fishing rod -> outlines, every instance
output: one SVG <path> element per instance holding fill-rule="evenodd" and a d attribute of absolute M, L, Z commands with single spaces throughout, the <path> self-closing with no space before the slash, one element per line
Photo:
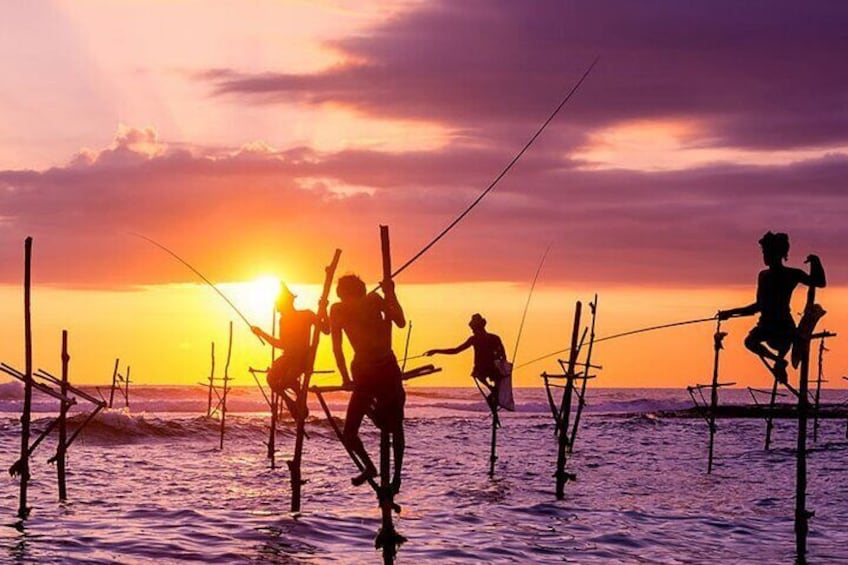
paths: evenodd
<path fill-rule="evenodd" d="M 595 58 L 577 82 L 570 90 L 555 109 L 514 157 L 477 198 L 460 214 L 431 241 L 422 249 L 393 272 L 390 277 L 394 278 L 405 270 L 432 247 L 450 231 L 481 202 L 484 197 L 493 190 L 519 160 L 546 128 L 564 106 L 573 96 L 588 76 L 598 62 L 599 58 Z"/>
<path fill-rule="evenodd" d="M 548 254 L 553 244 L 549 243 L 541 258 L 540 262 L 535 273 L 528 295 L 520 323 L 512 358 L 513 365 L 515 362 L 523 330 L 523 329 L 533 293 L 540 274 Z"/>
<path fill-rule="evenodd" d="M 171 255 L 194 273 L 204 282 L 209 286 L 231 307 L 252 331 L 253 325 L 246 317 L 230 300 L 220 289 L 194 267 L 174 252 L 168 248 L 154 240 L 146 236 L 136 232 L 128 232 L 129 234 L 142 239 L 150 243 Z M 257 337 L 264 346 L 265 342 L 262 337 L 257 335 Z"/>
<path fill-rule="evenodd" d="M 709 317 L 670 323 L 632 330 L 594 340 L 594 343 L 597 343 L 632 335 L 679 326 L 706 322 L 717 320 L 717 315 Z M 571 350 L 571 348 L 568 348 L 547 354 L 529 361 L 515 367 L 520 368 Z"/>

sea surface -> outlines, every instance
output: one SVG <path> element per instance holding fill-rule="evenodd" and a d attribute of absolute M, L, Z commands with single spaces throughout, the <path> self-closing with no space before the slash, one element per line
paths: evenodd
<path fill-rule="evenodd" d="M 495 477 L 487 477 L 491 416 L 475 389 L 408 388 L 407 455 L 396 528 L 409 540 L 398 550 L 397 563 L 793 563 L 795 549 L 793 531 L 796 421 L 777 420 L 772 450 L 763 450 L 764 422 L 754 419 L 720 420 L 716 440 L 714 473 L 706 474 L 708 431 L 703 419 L 661 415 L 692 406 L 685 389 L 591 389 L 569 468 L 578 478 L 567 484 L 564 501 L 554 497 L 556 449 L 552 418 L 543 389 L 516 389 L 517 411 L 502 414 Z M 33 511 L 22 527 L 16 518 L 19 482 L 4 472 L 0 493 L 0 563 L 381 563 L 373 542 L 381 521 L 375 497 L 368 487 L 353 487 L 348 480 L 356 471 L 316 405 L 311 402 L 304 465 L 303 511 L 290 514 L 287 460 L 294 444 L 291 421 L 283 421 L 277 440 L 279 467 L 270 469 L 266 446 L 269 420 L 264 400 L 256 388 L 235 388 L 230 395 L 223 450 L 219 448 L 220 420 L 205 417 L 207 394 L 202 387 L 133 387 L 130 409 L 111 409 L 97 418 L 69 450 L 68 503 L 57 503 L 56 469 L 45 461 L 55 452 L 55 437 L 46 438 L 33 455 L 29 502 Z M 810 523 L 809 556 L 810 563 L 848 563 L 848 444 L 845 420 L 822 420 L 817 444 L 810 441 L 808 507 L 816 512 Z M 20 385 L 0 384 L 0 462 L 5 468 L 16 460 L 20 449 Z M 36 395 L 36 430 L 44 429 L 56 409 L 54 401 Z M 722 390 L 721 403 L 750 403 L 747 390 Z M 345 392 L 328 396 L 333 414 L 343 417 Z M 377 433 L 366 423 L 362 436 L 376 454 Z M 848 398 L 848 391 L 825 391 L 825 400 L 838 403 Z"/>

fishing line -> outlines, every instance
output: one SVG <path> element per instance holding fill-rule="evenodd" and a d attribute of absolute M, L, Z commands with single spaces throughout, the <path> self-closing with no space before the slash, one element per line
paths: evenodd
<path fill-rule="evenodd" d="M 128 232 L 129 234 L 142 239 L 154 245 L 172 256 L 198 276 L 203 281 L 214 290 L 236 313 L 252 331 L 253 325 L 219 288 L 214 284 L 195 268 L 174 252 L 168 248 L 154 240 L 146 236 L 136 232 Z M 258 334 L 257 337 L 264 346 L 265 342 Z"/>
<path fill-rule="evenodd" d="M 707 318 L 703 318 L 652 326 L 628 331 L 597 339 L 593 342 L 597 343 L 631 335 L 679 326 L 706 322 L 716 320 L 716 316 L 712 316 Z M 571 350 L 570 347 L 565 349 L 550 353 L 534 359 L 517 366 L 516 368 L 520 368 L 548 358 Z"/>
<path fill-rule="evenodd" d="M 596 57 L 580 78 L 555 109 L 522 148 L 479 196 L 456 218 L 422 249 L 392 273 L 392 278 L 396 277 L 425 253 L 458 224 L 471 210 L 477 206 L 488 193 L 492 191 L 500 181 L 520 159 L 580 87 L 598 62 Z"/>
<path fill-rule="evenodd" d="M 541 259 L 534 276 L 525 305 L 516 339 L 512 360 L 513 364 L 515 363 L 524 325 L 534 290 L 547 256 L 553 244 L 549 243 Z"/>

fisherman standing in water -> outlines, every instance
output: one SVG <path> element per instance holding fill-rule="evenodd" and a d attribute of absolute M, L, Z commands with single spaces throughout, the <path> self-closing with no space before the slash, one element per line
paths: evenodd
<path fill-rule="evenodd" d="M 472 331 L 472 335 L 464 342 L 457 347 L 445 349 L 432 349 L 425 352 L 424 356 L 431 356 L 435 354 L 455 355 L 473 346 L 474 352 L 474 364 L 472 372 L 472 377 L 485 386 L 490 393 L 486 396 L 486 400 L 497 423 L 498 420 L 497 412 L 500 383 L 504 375 L 498 365 L 506 361 L 506 352 L 500 337 L 485 330 L 487 322 L 479 313 L 474 313 L 468 325 Z"/>
<path fill-rule="evenodd" d="M 746 316 L 760 313 L 760 318 L 757 324 L 750 332 L 744 342 L 748 349 L 762 358 L 774 361 L 771 370 L 777 380 L 785 384 L 787 380 L 787 368 L 788 362 L 785 358 L 796 337 L 796 327 L 790 309 L 791 297 L 796 286 L 800 283 L 810 286 L 821 288 L 826 286 L 825 272 L 818 256 L 809 254 L 805 262 L 810 264 L 810 274 L 802 270 L 785 266 L 782 262 L 787 259 L 790 246 L 788 234 L 767 232 L 759 241 L 762 249 L 763 261 L 768 268 L 760 272 L 758 277 L 756 302 L 746 306 L 718 312 L 718 319 L 723 320 L 737 316 Z"/>
<path fill-rule="evenodd" d="M 274 362 L 265 377 L 272 390 L 284 400 L 290 413 L 295 419 L 299 419 L 298 398 L 302 393 L 301 376 L 305 374 L 309 360 L 311 336 L 313 326 L 319 326 L 323 333 L 329 333 L 329 325 L 327 319 L 321 319 L 311 310 L 295 310 L 294 303 L 296 296 L 283 284 L 276 300 L 276 309 L 279 314 L 279 337 L 272 336 L 257 326 L 252 326 L 253 333 L 283 352 Z"/>
<path fill-rule="evenodd" d="M 391 324 L 403 329 L 406 323 L 403 311 L 396 297 L 394 283 L 390 280 L 381 284 L 385 298 L 376 293 L 367 293 L 364 282 L 357 275 L 345 275 L 337 281 L 337 295 L 341 300 L 330 308 L 330 322 L 334 356 L 344 384 L 353 388 L 345 419 L 343 440 L 364 466 L 364 471 L 351 480 L 357 487 L 378 474 L 359 437 L 359 430 L 364 416 L 368 414 L 378 428 L 388 431 L 392 437 L 394 468 L 391 488 L 396 494 L 400 489 L 402 464 L 405 445 L 403 428 L 405 393 L 402 382 L 402 373 L 391 347 Z M 349 373 L 343 349 L 343 333 L 347 337 L 354 351 Z"/>

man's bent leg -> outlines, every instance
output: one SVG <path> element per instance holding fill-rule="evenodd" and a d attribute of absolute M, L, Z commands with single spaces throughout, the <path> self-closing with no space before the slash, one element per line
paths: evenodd
<path fill-rule="evenodd" d="M 370 397 L 355 389 L 351 396 L 346 414 L 343 435 L 343 440 L 349 449 L 357 456 L 364 467 L 364 471 L 351 479 L 354 486 L 358 486 L 377 475 L 377 470 L 367 453 L 362 443 L 358 432 L 370 401 Z"/>

